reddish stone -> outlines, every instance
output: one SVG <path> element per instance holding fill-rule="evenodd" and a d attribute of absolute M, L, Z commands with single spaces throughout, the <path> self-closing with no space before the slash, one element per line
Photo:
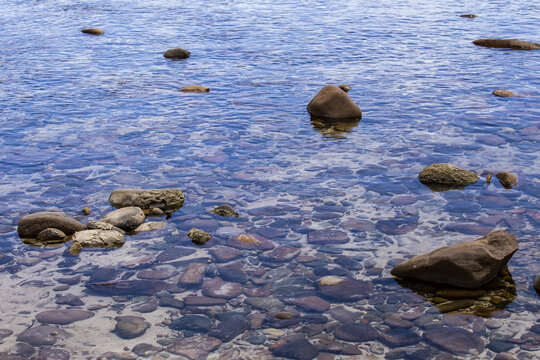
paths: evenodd
<path fill-rule="evenodd" d="M 188 296 L 183 299 L 186 305 L 189 306 L 209 306 L 224 305 L 228 302 L 227 301 L 226 299 L 219 298 L 215 298 L 203 296 Z"/>
<path fill-rule="evenodd" d="M 220 246 L 210 250 L 211 255 L 219 262 L 227 262 L 235 259 L 243 255 L 243 252 L 237 249 L 232 248 L 230 247 Z"/>
<path fill-rule="evenodd" d="M 316 296 L 308 296 L 310 297 L 305 297 L 297 299 L 295 303 L 298 307 L 302 308 L 309 311 L 322 312 L 329 310 L 331 304 L 328 302 Z"/>
<path fill-rule="evenodd" d="M 190 264 L 180 279 L 178 284 L 179 286 L 190 287 L 196 286 L 202 283 L 205 271 L 206 271 L 207 265 L 203 263 L 194 262 Z"/>
<path fill-rule="evenodd" d="M 213 278 L 215 279 L 205 280 L 202 287 L 202 294 L 206 296 L 214 297 L 219 298 L 231 299 L 239 295 L 243 292 L 243 287 L 238 283 L 229 282 L 225 282 L 219 278 Z"/>
<path fill-rule="evenodd" d="M 348 237 L 344 232 L 337 230 L 319 230 L 308 233 L 308 243 L 313 244 L 344 244 L 350 241 Z"/>
<path fill-rule="evenodd" d="M 281 262 L 286 262 L 291 260 L 298 256 L 301 250 L 292 246 L 287 245 L 278 247 L 271 251 L 261 254 L 260 257 L 261 259 L 266 261 Z"/>

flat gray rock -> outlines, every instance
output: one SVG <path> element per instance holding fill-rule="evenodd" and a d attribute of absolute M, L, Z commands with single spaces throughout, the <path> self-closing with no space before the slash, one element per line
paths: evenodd
<path fill-rule="evenodd" d="M 132 230 L 136 228 L 144 222 L 146 217 L 142 209 L 138 207 L 131 206 L 129 207 L 124 207 L 117 210 L 111 212 L 106 215 L 101 221 L 112 225 L 122 229 L 123 230 L 128 231 Z"/>
<path fill-rule="evenodd" d="M 83 248 L 117 248 L 123 246 L 124 242 L 124 235 L 116 231 L 112 230 L 101 230 L 98 229 L 94 230 L 85 230 L 77 232 L 73 235 L 72 239 L 74 243 L 76 242 L 80 244 Z"/>
<path fill-rule="evenodd" d="M 394 267 L 390 273 L 395 276 L 451 285 L 467 288 L 477 288 L 485 284 L 495 277 L 499 271 L 504 268 L 518 247 L 517 239 L 514 235 L 502 230 L 492 232 L 486 236 L 476 240 L 440 248 L 429 253 L 416 256 Z"/>
<path fill-rule="evenodd" d="M 39 212 L 31 214 L 25 216 L 20 219 L 17 230 L 20 237 L 23 238 L 36 238 L 40 232 L 48 228 L 52 228 L 60 230 L 66 235 L 71 235 L 77 231 L 81 231 L 85 228 L 83 224 L 63 213 L 55 212 Z"/>

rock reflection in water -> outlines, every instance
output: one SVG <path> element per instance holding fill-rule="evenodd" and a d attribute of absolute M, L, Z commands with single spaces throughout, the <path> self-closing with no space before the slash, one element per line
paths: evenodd
<path fill-rule="evenodd" d="M 345 121 L 341 121 L 329 120 L 317 118 L 312 116 L 311 118 L 311 122 L 314 128 L 315 129 L 321 132 L 322 135 L 326 137 L 341 138 L 347 133 L 351 132 L 353 128 L 357 126 L 361 119 L 353 119 Z"/>
<path fill-rule="evenodd" d="M 437 307 L 441 313 L 445 313 L 453 311 L 459 311 L 463 313 L 484 317 L 490 317 L 492 313 L 503 310 L 514 301 L 517 295 L 514 280 L 506 267 L 491 281 L 479 288 L 475 289 L 468 289 L 433 283 L 407 279 L 393 278 L 401 287 L 409 289 L 425 298 L 433 305 Z"/>

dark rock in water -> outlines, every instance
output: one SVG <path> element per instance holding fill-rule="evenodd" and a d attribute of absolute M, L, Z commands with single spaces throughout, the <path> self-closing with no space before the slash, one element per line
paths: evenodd
<path fill-rule="evenodd" d="M 56 303 L 61 305 L 78 306 L 83 306 L 84 302 L 77 296 L 72 294 L 67 294 L 65 295 L 57 295 L 57 297 L 55 301 Z"/>
<path fill-rule="evenodd" d="M 443 247 L 429 253 L 416 256 L 394 267 L 391 272 L 394 276 L 409 278 L 438 283 L 448 284 L 466 288 L 477 288 L 491 280 L 501 271 L 518 248 L 518 244 L 514 235 L 502 230 L 498 230 L 491 233 L 486 236 L 473 241 Z"/>
<path fill-rule="evenodd" d="M 320 279 L 317 283 L 320 294 L 331 299 L 345 301 L 351 301 L 361 299 L 367 297 L 374 288 L 370 282 L 348 278 L 340 278 L 331 276 L 327 276 Z"/>
<path fill-rule="evenodd" d="M 436 291 L 435 295 L 442 298 L 454 300 L 455 299 L 476 299 L 481 297 L 486 294 L 486 290 L 480 289 L 473 289 L 451 288 L 446 289 L 441 289 Z"/>
<path fill-rule="evenodd" d="M 166 51 L 163 55 L 165 58 L 174 59 L 185 59 L 189 58 L 191 53 L 188 51 L 184 49 L 178 48 L 174 48 Z"/>
<path fill-rule="evenodd" d="M 201 93 L 205 92 L 209 92 L 210 90 L 209 88 L 199 85 L 190 85 L 180 89 L 181 92 Z"/>
<path fill-rule="evenodd" d="M 150 325 L 146 323 L 144 318 L 136 316 L 119 316 L 114 319 L 118 322 L 117 323 L 114 330 L 118 336 L 124 339 L 132 339 L 140 336 L 144 334 Z"/>
<path fill-rule="evenodd" d="M 118 270 L 113 267 L 108 266 L 106 267 L 102 267 L 98 268 L 92 272 L 88 281 L 89 283 L 93 283 L 106 282 L 115 279 L 118 275 Z"/>
<path fill-rule="evenodd" d="M 204 335 L 198 335 L 190 337 L 178 341 L 174 343 L 167 347 L 167 351 L 171 353 L 185 357 L 189 359 L 193 359 L 200 360 L 206 359 L 209 353 L 217 349 L 222 343 L 220 340 L 215 338 Z"/>
<path fill-rule="evenodd" d="M 350 98 L 345 91 L 336 86 L 331 85 L 327 85 L 320 90 L 320 91 L 310 102 L 307 106 L 308 111 L 312 117 L 328 120 L 357 120 L 362 118 L 362 111 Z"/>
<path fill-rule="evenodd" d="M 226 268 L 221 268 L 218 270 L 218 274 L 223 280 L 228 281 L 236 282 L 238 283 L 245 284 L 249 279 L 248 275 L 243 271 L 240 269 L 235 268 L 231 267 L 224 267 Z"/>
<path fill-rule="evenodd" d="M 209 331 L 212 327 L 212 320 L 208 316 L 202 315 L 185 315 L 181 317 L 173 320 L 170 325 L 170 328 L 176 330 L 188 330 L 198 332 L 205 332 Z"/>
<path fill-rule="evenodd" d="M 231 299 L 239 295 L 243 292 L 243 288 L 241 284 L 230 282 L 225 282 L 217 277 L 213 279 L 205 280 L 202 287 L 202 294 L 206 296 L 215 297 L 220 298 Z"/>
<path fill-rule="evenodd" d="M 40 325 L 25 330 L 17 336 L 17 341 L 25 342 L 29 344 L 34 346 L 51 345 L 55 344 L 56 341 L 61 339 L 65 333 L 65 332 L 56 327 L 51 326 L 47 325 Z"/>
<path fill-rule="evenodd" d="M 262 334 L 257 334 L 247 337 L 245 340 L 248 342 L 253 345 L 261 345 L 265 343 L 266 341 L 266 336 Z"/>
<path fill-rule="evenodd" d="M 511 189 L 512 187 L 516 185 L 518 179 L 516 175 L 511 173 L 505 172 L 501 172 L 496 174 L 496 176 L 499 180 L 502 185 L 507 189 Z"/>
<path fill-rule="evenodd" d="M 391 219 L 379 220 L 376 224 L 376 228 L 380 231 L 386 234 L 393 235 L 401 235 L 415 230 L 418 225 L 417 219 L 405 219 L 397 218 L 395 219 Z"/>
<path fill-rule="evenodd" d="M 449 352 L 460 355 L 469 354 L 480 354 L 484 349 L 484 343 L 480 337 L 466 330 L 459 328 L 451 328 L 439 326 L 432 326 L 434 327 L 429 327 L 424 330 L 424 336 L 427 340 Z"/>
<path fill-rule="evenodd" d="M 497 48 L 502 48 L 516 50 L 536 50 L 540 49 L 540 44 L 532 42 L 513 39 L 479 39 L 472 42 L 478 46 Z"/>
<path fill-rule="evenodd" d="M 475 304 L 475 300 L 471 299 L 460 299 L 462 300 L 458 300 L 437 304 L 437 307 L 441 313 L 446 313 L 457 310 L 467 308 Z"/>
<path fill-rule="evenodd" d="M 184 308 L 185 305 L 183 301 L 175 298 L 171 296 L 164 296 L 160 298 L 159 302 L 159 306 L 162 307 L 170 307 L 180 309 Z"/>
<path fill-rule="evenodd" d="M 116 231 L 112 230 L 102 230 L 96 229 L 94 230 L 85 230 L 77 232 L 72 236 L 73 243 L 78 243 L 84 248 L 95 248 L 112 249 L 121 247 L 124 243 L 124 235 Z"/>
<path fill-rule="evenodd" d="M 49 242 L 57 242 L 66 240 L 66 236 L 65 233 L 60 230 L 53 228 L 48 228 L 43 230 L 37 235 L 37 239 L 41 241 L 46 243 Z"/>
<path fill-rule="evenodd" d="M 535 281 L 533 284 L 533 287 L 540 296 L 540 275 Z"/>
<path fill-rule="evenodd" d="M 81 32 L 84 33 L 92 35 L 100 35 L 104 34 L 104 31 L 100 29 L 96 28 L 84 28 L 86 29 L 82 29 Z"/>
<path fill-rule="evenodd" d="M 171 284 L 160 280 L 127 280 L 123 281 L 119 281 L 99 283 L 89 283 L 85 286 L 91 290 L 106 296 L 127 295 L 153 295 L 159 292 L 167 289 L 171 287 Z"/>
<path fill-rule="evenodd" d="M 195 262 L 190 264 L 184 273 L 181 277 L 178 283 L 178 286 L 183 287 L 190 288 L 198 286 L 202 283 L 203 279 L 207 266 L 208 265 L 204 263 Z"/>
<path fill-rule="evenodd" d="M 90 215 L 91 211 L 92 210 L 88 207 L 85 207 L 80 211 L 86 216 Z"/>
<path fill-rule="evenodd" d="M 493 95 L 499 97 L 516 97 L 517 95 L 510 91 L 502 89 L 497 89 L 492 92 Z"/>
<path fill-rule="evenodd" d="M 137 277 L 140 279 L 149 279 L 160 280 L 164 280 L 168 279 L 174 275 L 170 272 L 164 270 L 160 270 L 148 269 L 146 270 L 142 270 L 137 273 Z"/>
<path fill-rule="evenodd" d="M 419 342 L 423 339 L 412 330 L 405 328 L 393 328 L 381 335 L 380 340 L 388 346 L 391 347 L 396 347 L 409 346 Z"/>
<path fill-rule="evenodd" d="M 57 309 L 53 310 L 48 310 L 41 312 L 36 315 L 36 320 L 41 323 L 65 325 L 90 318 L 94 316 L 94 313 L 89 311 L 73 309 L 74 310 L 62 309 Z"/>
<path fill-rule="evenodd" d="M 264 310 L 268 312 L 278 312 L 282 310 L 286 305 L 280 300 L 276 298 L 272 297 L 247 297 L 244 302 L 248 305 L 256 309 Z"/>
<path fill-rule="evenodd" d="M 192 241 L 194 243 L 197 245 L 203 245 L 211 239 L 212 237 L 209 233 L 205 232 L 205 231 L 194 228 L 192 228 L 192 229 L 188 231 L 187 235 Z"/>
<path fill-rule="evenodd" d="M 342 90 L 346 92 L 349 92 L 352 87 L 351 86 L 346 84 L 342 84 L 342 85 L 337 86 Z"/>
<path fill-rule="evenodd" d="M 179 209 L 184 205 L 185 197 L 180 189 L 168 188 L 166 189 L 150 189 L 146 190 L 140 189 L 120 189 L 114 190 L 110 195 L 109 202 L 114 208 L 134 207 L 138 207 L 142 209 L 148 209 L 157 208 L 165 212 L 172 212 Z"/>
<path fill-rule="evenodd" d="M 155 258 L 159 262 L 166 262 L 178 259 L 179 258 L 188 256 L 194 253 L 195 253 L 196 250 L 190 248 L 178 247 L 174 247 L 163 251 Z"/>
<path fill-rule="evenodd" d="M 217 305 L 219 306 L 224 305 L 228 302 L 227 301 L 226 299 L 216 298 L 201 296 L 186 296 L 184 299 L 186 305 L 189 306 L 213 306 Z"/>
<path fill-rule="evenodd" d="M 111 224 L 105 222 L 97 221 L 90 221 L 89 223 L 88 221 L 86 228 L 89 230 L 99 229 L 102 230 L 113 230 L 125 235 L 125 231 Z"/>
<path fill-rule="evenodd" d="M 305 339 L 301 339 L 292 341 L 285 344 L 276 348 L 272 349 L 272 353 L 276 356 L 283 357 L 290 359 L 301 360 L 308 360 L 316 358 L 319 354 L 319 352 L 315 346 Z"/>
<path fill-rule="evenodd" d="M 243 255 L 243 252 L 237 249 L 231 248 L 229 247 L 221 246 L 219 247 L 213 248 L 210 252 L 217 262 L 228 262 L 237 258 Z"/>
<path fill-rule="evenodd" d="M 472 172 L 465 170 L 453 165 L 444 163 L 437 164 L 431 164 L 422 170 L 419 175 L 419 179 L 421 183 L 429 187 L 434 191 L 441 191 L 455 189 L 461 189 L 478 181 L 479 177 L 478 175 Z"/>
<path fill-rule="evenodd" d="M 84 230 L 84 225 L 76 220 L 63 213 L 53 212 L 39 212 L 31 214 L 25 216 L 20 219 L 17 230 L 20 237 L 23 238 L 36 238 L 40 232 L 48 228 L 58 229 L 67 235 L 71 235 L 77 231 Z"/>
<path fill-rule="evenodd" d="M 349 239 L 346 233 L 338 230 L 316 230 L 308 234 L 308 243 L 313 244 L 344 244 L 349 242 Z"/>
<path fill-rule="evenodd" d="M 465 18 L 475 18 L 478 16 L 474 14 L 461 14 L 460 17 Z"/>
<path fill-rule="evenodd" d="M 209 211 L 223 217 L 239 217 L 239 213 L 236 212 L 231 206 L 227 205 L 221 205 Z"/>
<path fill-rule="evenodd" d="M 237 315 L 235 314 L 225 319 L 214 329 L 210 331 L 208 335 L 219 339 L 224 342 L 230 341 L 237 336 L 242 334 L 249 329 L 249 323 L 248 319 L 244 316 L 239 314 Z"/>
<path fill-rule="evenodd" d="M 21 342 L 19 342 L 14 345 L 10 350 L 10 355 L 9 354 L 7 358 L 8 360 L 12 360 L 16 359 L 12 357 L 11 356 L 17 357 L 15 358 L 19 359 L 19 355 L 23 359 L 29 359 L 36 352 L 35 348 L 27 343 Z M 3 360 L 6 359 L 1 355 L 0 355 Z"/>
<path fill-rule="evenodd" d="M 67 351 L 62 349 L 56 348 L 55 349 L 51 348 L 47 349 L 48 348 L 43 348 L 39 350 L 39 351 L 37 360 L 69 360 L 70 358 L 70 353 Z"/>
<path fill-rule="evenodd" d="M 334 333 L 336 337 L 342 340 L 354 342 L 363 342 L 375 340 L 379 337 L 379 333 L 373 326 L 366 324 L 354 323 L 350 323 L 341 326 L 336 329 Z"/>
<path fill-rule="evenodd" d="M 122 230 L 129 231 L 134 229 L 145 221 L 146 217 L 143 211 L 138 207 L 124 207 L 117 210 L 111 212 L 106 215 L 101 221 L 111 224 L 122 229 Z"/>
<path fill-rule="evenodd" d="M 13 334 L 13 330 L 9 329 L 0 329 L 0 340 L 1 340 L 8 337 Z"/>

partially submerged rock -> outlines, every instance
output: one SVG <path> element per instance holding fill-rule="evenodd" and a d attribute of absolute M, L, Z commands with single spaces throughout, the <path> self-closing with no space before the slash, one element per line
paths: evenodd
<path fill-rule="evenodd" d="M 166 51 L 163 55 L 165 58 L 174 59 L 186 59 L 190 57 L 190 52 L 184 49 L 180 48 L 174 48 Z"/>
<path fill-rule="evenodd" d="M 229 205 L 221 205 L 209 211 L 223 217 L 239 217 L 239 213 L 238 213 Z"/>
<path fill-rule="evenodd" d="M 125 235 L 125 231 L 111 224 L 105 222 L 97 221 L 91 221 L 87 223 L 87 227 L 85 227 L 89 230 L 97 229 L 104 230 L 113 230 Z"/>
<path fill-rule="evenodd" d="M 81 32 L 84 33 L 92 35 L 100 35 L 104 34 L 104 31 L 98 28 L 84 28 L 86 29 L 82 29 Z"/>
<path fill-rule="evenodd" d="M 350 85 L 344 84 L 340 84 L 342 85 L 337 86 L 341 89 L 346 92 L 349 92 L 352 87 Z"/>
<path fill-rule="evenodd" d="M 64 241 L 67 239 L 66 235 L 60 230 L 53 228 L 48 228 L 43 230 L 37 235 L 37 239 L 44 243 L 51 242 L 56 243 L 54 242 L 59 242 Z"/>
<path fill-rule="evenodd" d="M 429 165 L 420 172 L 419 177 L 420 182 L 435 191 L 441 191 L 455 189 L 461 189 L 478 181 L 479 177 L 477 174 L 460 168 L 454 165 L 443 163 Z"/>
<path fill-rule="evenodd" d="M 540 49 L 540 44 L 532 42 L 513 39 L 479 39 L 472 42 L 478 46 L 497 48 L 502 48 L 516 50 L 536 50 Z"/>
<path fill-rule="evenodd" d="M 308 111 L 312 117 L 328 120 L 359 120 L 362 116 L 362 110 L 353 102 L 345 91 L 338 87 L 333 85 L 327 85 L 320 90 L 320 91 L 310 102 L 307 106 Z"/>
<path fill-rule="evenodd" d="M 77 231 L 83 230 L 85 228 L 83 224 L 63 213 L 55 212 L 39 212 L 31 214 L 25 216 L 20 219 L 17 230 L 20 237 L 23 238 L 36 238 L 40 232 L 48 228 L 53 228 L 61 231 L 66 235 L 71 235 Z"/>
<path fill-rule="evenodd" d="M 505 172 L 500 172 L 495 175 L 499 180 L 499 181 L 506 189 L 510 189 L 514 186 L 516 185 L 517 181 L 518 180 L 517 175 L 511 173 Z"/>
<path fill-rule="evenodd" d="M 461 14 L 460 17 L 465 18 L 475 18 L 478 16 L 474 14 Z"/>
<path fill-rule="evenodd" d="M 202 245 L 209 241 L 212 237 L 210 234 L 202 230 L 194 228 L 190 229 L 187 234 L 188 235 L 194 244 L 198 245 Z"/>
<path fill-rule="evenodd" d="M 211 90 L 207 87 L 206 87 L 199 85 L 190 85 L 180 89 L 181 92 L 188 92 L 197 93 L 208 92 Z"/>
<path fill-rule="evenodd" d="M 540 296 L 540 275 L 535 281 L 533 284 L 533 287 Z"/>
<path fill-rule="evenodd" d="M 112 230 L 104 230 L 96 229 L 94 230 L 85 230 L 78 232 L 73 235 L 72 239 L 74 243 L 79 243 L 82 248 L 110 248 L 108 249 L 117 248 L 123 246 L 124 242 L 124 235 L 116 231 Z"/>
<path fill-rule="evenodd" d="M 515 97 L 518 96 L 514 93 L 508 90 L 501 89 L 497 89 L 492 92 L 493 95 L 499 97 Z"/>
<path fill-rule="evenodd" d="M 129 231 L 134 229 L 143 223 L 146 217 L 144 213 L 141 208 L 133 206 L 125 207 L 111 212 L 106 215 L 101 221 L 112 225 L 122 229 L 122 230 Z"/>
<path fill-rule="evenodd" d="M 514 235 L 502 230 L 498 230 L 476 240 L 440 248 L 429 253 L 416 256 L 394 267 L 391 271 L 392 275 L 404 278 L 410 278 L 437 283 L 448 284 L 466 288 L 477 288 L 488 282 L 496 276 L 499 271 L 504 268 L 511 257 L 518 248 L 518 244 Z"/>
<path fill-rule="evenodd" d="M 115 190 L 110 194 L 109 203 L 116 208 L 121 208 L 133 206 L 143 209 L 150 209 L 157 208 L 167 213 L 173 212 L 179 209 L 184 205 L 185 197 L 180 189 L 169 188 L 163 189 L 150 189 L 149 190 L 124 188 Z"/>

